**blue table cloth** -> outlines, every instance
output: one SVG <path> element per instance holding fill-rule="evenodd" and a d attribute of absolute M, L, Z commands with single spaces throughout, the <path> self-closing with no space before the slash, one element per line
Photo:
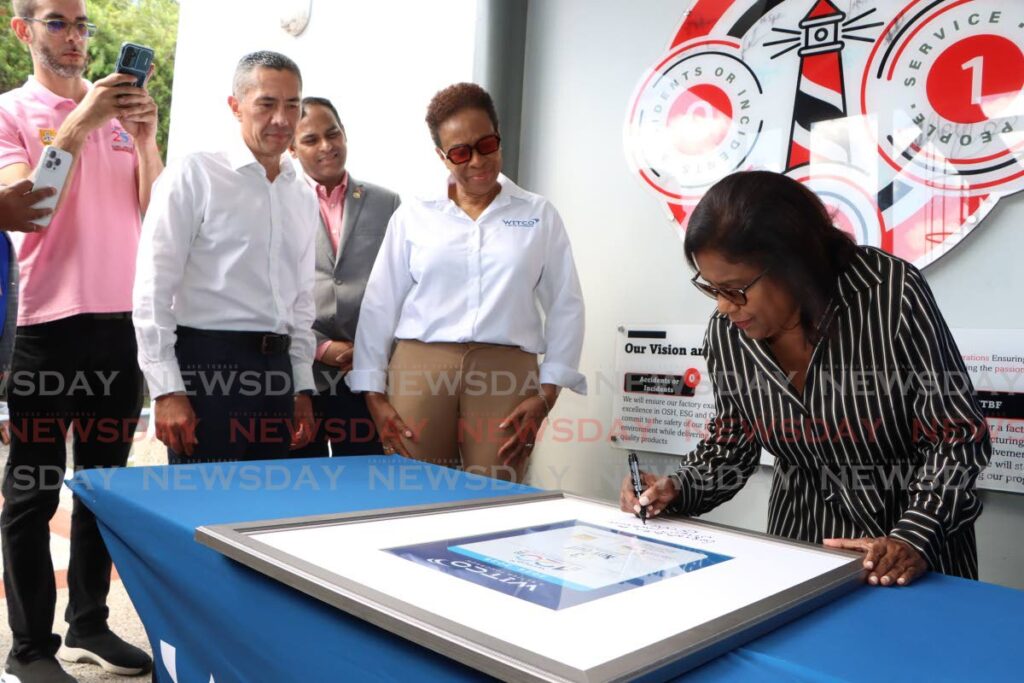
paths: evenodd
<path fill-rule="evenodd" d="M 483 677 L 476 671 L 348 615 L 230 560 L 193 540 L 198 526 L 425 504 L 533 492 L 531 488 L 488 479 L 391 456 L 375 456 L 81 471 L 67 484 L 95 513 L 117 569 L 147 630 L 155 656 L 157 681 L 188 683 L 258 683 L 274 681 L 477 681 Z M 909 588 L 887 589 L 865 587 L 689 672 L 684 681 L 1019 680 L 1019 665 L 1013 655 L 1024 632 L 1024 591 L 930 574 Z M 641 627 L 644 618 L 657 618 L 658 605 L 644 615 L 632 615 L 623 622 Z"/>

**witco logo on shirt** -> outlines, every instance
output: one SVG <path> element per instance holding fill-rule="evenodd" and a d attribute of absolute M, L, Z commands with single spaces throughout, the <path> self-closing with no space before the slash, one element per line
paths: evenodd
<path fill-rule="evenodd" d="M 535 226 L 540 222 L 540 218 L 532 218 L 530 219 L 503 219 L 503 222 L 506 227 L 518 227 L 531 228 Z"/>

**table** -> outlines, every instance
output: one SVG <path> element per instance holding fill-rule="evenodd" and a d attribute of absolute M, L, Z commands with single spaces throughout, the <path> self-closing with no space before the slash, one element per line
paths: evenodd
<path fill-rule="evenodd" d="M 149 634 L 156 662 L 156 680 L 165 683 L 256 683 L 284 681 L 479 681 L 480 673 L 332 608 L 245 567 L 194 541 L 195 528 L 204 525 L 363 510 L 527 493 L 537 490 L 392 456 L 355 457 L 79 471 L 67 484 L 95 513 L 119 573 Z M 1020 675 L 1015 654 L 1024 628 L 1024 591 L 932 574 L 908 588 L 864 588 L 715 659 L 685 676 L 685 682 L 739 681 L 1008 680 Z M 625 620 L 632 625 L 657 616 L 657 606 L 648 613 Z"/>

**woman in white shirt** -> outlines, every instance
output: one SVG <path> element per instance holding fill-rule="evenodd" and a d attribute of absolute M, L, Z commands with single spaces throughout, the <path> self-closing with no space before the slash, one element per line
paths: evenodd
<path fill-rule="evenodd" d="M 558 212 L 546 199 L 522 189 L 501 174 L 502 159 L 497 117 L 491 96 L 476 84 L 459 83 L 436 93 L 425 117 L 439 158 L 451 174 L 447 184 L 434 196 L 404 202 L 392 218 L 366 288 L 356 335 L 353 370 L 346 379 L 353 391 L 363 391 L 386 451 L 508 480 L 521 481 L 541 425 L 563 386 L 584 394 L 587 382 L 578 370 L 584 327 L 584 305 L 567 235 Z"/>

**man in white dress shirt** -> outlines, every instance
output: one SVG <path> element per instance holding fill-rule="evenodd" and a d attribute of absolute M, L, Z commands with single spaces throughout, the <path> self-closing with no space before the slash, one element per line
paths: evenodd
<path fill-rule="evenodd" d="M 255 52 L 240 59 L 228 103 L 240 124 L 241 139 L 221 153 L 193 153 L 167 169 L 155 187 L 143 227 L 134 292 L 134 320 L 139 347 L 139 361 L 154 400 L 156 436 L 168 446 L 170 463 L 286 457 L 290 448 L 306 444 L 312 428 L 313 300 L 315 232 L 319 222 L 317 199 L 289 161 L 282 158 L 292 139 L 299 118 L 302 76 L 293 60 L 274 52 Z"/>

